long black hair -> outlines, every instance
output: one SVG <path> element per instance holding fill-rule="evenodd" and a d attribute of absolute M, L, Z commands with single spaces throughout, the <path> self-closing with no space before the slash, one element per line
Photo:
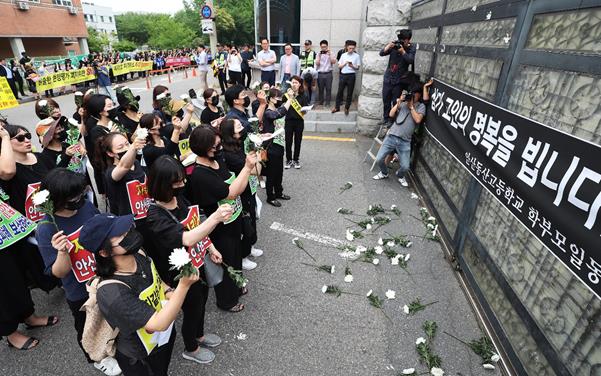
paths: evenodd
<path fill-rule="evenodd" d="M 235 119 L 225 119 L 220 125 L 221 142 L 224 150 L 230 152 L 238 152 L 241 148 L 241 140 L 236 138 L 235 137 Z"/>
<path fill-rule="evenodd" d="M 93 127 L 101 117 L 100 113 L 103 112 L 106 105 L 106 99 L 112 99 L 105 95 L 99 94 L 95 94 L 90 96 L 86 103 L 84 103 L 85 108 L 84 121 L 86 133 L 88 135 Z"/>
<path fill-rule="evenodd" d="M 177 160 L 171 156 L 167 155 L 163 155 L 157 158 L 150 168 L 148 176 L 148 191 L 151 198 L 161 202 L 169 202 L 174 197 L 172 184 L 179 182 L 184 181 L 186 176 L 183 165 Z"/>
<path fill-rule="evenodd" d="M 83 194 L 87 188 L 87 184 L 84 175 L 76 173 L 65 168 L 55 168 L 49 172 L 44 178 L 41 185 L 42 190 L 46 189 L 50 192 L 49 199 L 53 202 L 55 212 L 64 209 L 66 204 L 71 200 Z"/>

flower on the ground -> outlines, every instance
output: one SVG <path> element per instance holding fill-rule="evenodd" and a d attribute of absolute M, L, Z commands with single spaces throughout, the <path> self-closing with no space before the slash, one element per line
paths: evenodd
<path fill-rule="evenodd" d="M 405 314 L 409 314 L 410 312 L 409 307 L 406 305 L 404 305 L 403 308 L 403 310 Z"/>
<path fill-rule="evenodd" d="M 392 258 L 391 259 L 391 265 L 398 265 L 399 263 L 399 259 L 401 256 L 399 253 L 398 255 Z"/>
<path fill-rule="evenodd" d="M 372 262 L 374 265 L 378 265 L 380 261 L 378 258 L 374 258 Z"/>
<path fill-rule="evenodd" d="M 491 364 L 487 363 L 484 363 L 483 366 L 483 368 L 490 370 L 494 370 L 495 368 L 495 366 Z"/>
<path fill-rule="evenodd" d="M 422 343 L 426 343 L 426 342 L 425 338 L 421 337 L 419 337 L 418 339 L 417 337 L 416 344 L 417 345 L 418 345 Z"/>
<path fill-rule="evenodd" d="M 373 291 L 373 290 L 370 289 L 366 295 L 368 297 L 372 295 Z"/>
<path fill-rule="evenodd" d="M 414 375 L 415 373 L 415 369 L 413 368 L 409 368 L 407 369 L 403 369 L 402 372 L 403 375 Z"/>
<path fill-rule="evenodd" d="M 406 254 L 404 258 L 404 260 L 405 262 L 409 261 L 411 255 L 410 254 Z"/>
<path fill-rule="evenodd" d="M 388 289 L 385 294 L 386 298 L 390 300 L 395 299 L 396 295 L 396 292 L 394 290 Z"/>
<path fill-rule="evenodd" d="M 430 371 L 431 375 L 436 376 L 442 376 L 444 375 L 444 371 L 440 368 L 436 367 L 432 367 L 432 369 Z"/>
<path fill-rule="evenodd" d="M 391 204 L 391 210 L 395 210 L 397 207 L 397 206 L 393 204 L 392 206 Z"/>
<path fill-rule="evenodd" d="M 406 243 L 405 248 L 408 248 L 412 246 L 412 242 L 410 241 Z"/>
<path fill-rule="evenodd" d="M 346 238 L 348 241 L 352 241 L 354 240 L 354 236 L 351 232 L 350 229 L 347 229 L 346 232 Z"/>
<path fill-rule="evenodd" d="M 395 245 L 395 242 L 393 241 L 388 241 L 387 244 L 387 246 L 392 247 L 396 246 Z"/>
<path fill-rule="evenodd" d="M 353 282 L 353 278 L 354 279 L 352 274 L 348 274 L 350 275 L 345 275 L 344 280 L 344 282 L 349 283 Z"/>
<path fill-rule="evenodd" d="M 351 182 L 346 182 L 340 189 L 340 193 L 342 193 L 347 190 L 351 189 L 353 187 L 353 183 Z"/>
<path fill-rule="evenodd" d="M 366 228 L 367 230 L 371 230 L 372 226 L 371 224 L 366 224 Z"/>
<path fill-rule="evenodd" d="M 43 190 L 35 193 L 32 198 L 33 203 L 35 206 L 39 206 L 43 204 L 48 200 L 49 194 L 50 194 L 48 190 Z"/>
<path fill-rule="evenodd" d="M 324 292 L 324 295 L 327 291 L 328 286 L 327 285 L 323 285 L 321 290 L 323 294 Z"/>
<path fill-rule="evenodd" d="M 355 250 L 357 254 L 358 253 L 362 253 L 367 251 L 367 248 L 365 246 L 359 245 L 358 245 Z"/>
<path fill-rule="evenodd" d="M 383 239 L 381 238 L 378 239 L 378 244 L 382 246 L 383 245 L 384 245 Z"/>
<path fill-rule="evenodd" d="M 428 223 L 427 226 L 428 229 L 434 229 L 434 225 L 430 223 Z"/>
<path fill-rule="evenodd" d="M 418 199 L 419 197 L 417 194 L 413 193 L 411 193 L 411 198 L 414 199 Z"/>
<path fill-rule="evenodd" d="M 435 217 L 431 216 L 430 215 L 427 219 L 427 221 L 434 221 L 437 219 Z"/>
<path fill-rule="evenodd" d="M 379 255 L 383 253 L 383 249 L 382 246 L 381 246 L 377 245 L 379 246 L 374 247 L 375 253 Z"/>
<path fill-rule="evenodd" d="M 331 274 L 334 274 L 335 272 L 335 265 L 332 265 L 330 271 Z"/>
<path fill-rule="evenodd" d="M 144 128 L 138 128 L 136 131 L 136 138 L 141 139 L 146 139 L 148 135 L 148 129 Z"/>
<path fill-rule="evenodd" d="M 492 355 L 490 359 L 491 361 L 496 363 L 499 362 L 500 358 L 500 356 L 496 353 Z"/>
<path fill-rule="evenodd" d="M 337 213 L 345 215 L 346 214 L 353 214 L 353 210 L 348 209 L 344 208 L 343 209 L 342 207 L 337 209 Z"/>

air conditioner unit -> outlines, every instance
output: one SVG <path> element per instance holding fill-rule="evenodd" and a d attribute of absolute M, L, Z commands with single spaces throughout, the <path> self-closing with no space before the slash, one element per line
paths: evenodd
<path fill-rule="evenodd" d="M 23 1 L 18 1 L 17 3 L 19 11 L 20 10 L 29 10 L 30 8 L 29 4 L 27 2 Z"/>
<path fill-rule="evenodd" d="M 76 15 L 77 13 L 77 8 L 75 7 L 69 7 L 69 13 L 73 15 Z"/>

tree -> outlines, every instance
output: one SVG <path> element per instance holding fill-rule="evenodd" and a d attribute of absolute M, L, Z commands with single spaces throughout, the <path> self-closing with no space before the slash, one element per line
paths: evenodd
<path fill-rule="evenodd" d="M 115 16 L 115 20 L 118 34 L 120 38 L 131 41 L 139 45 L 147 44 L 149 37 L 149 29 L 148 25 L 160 15 L 154 14 L 146 14 L 131 12 L 127 12 L 123 14 Z"/>
<path fill-rule="evenodd" d="M 253 0 L 215 0 L 214 5 L 216 16 L 217 35 L 220 42 L 232 42 L 236 44 L 254 43 L 254 4 Z M 184 10 L 179 12 L 185 15 L 186 22 L 195 30 L 199 30 L 199 26 L 201 21 L 200 10 L 205 2 L 201 0 L 183 0 L 184 4 Z"/>
<path fill-rule="evenodd" d="M 137 44 L 133 42 L 128 40 L 123 39 L 113 44 L 112 45 L 112 49 L 117 51 L 124 52 L 129 52 L 133 51 L 137 48 Z"/>
<path fill-rule="evenodd" d="M 151 47 L 161 49 L 170 49 L 188 47 L 192 47 L 192 42 L 195 37 L 194 32 L 186 25 L 177 21 L 174 18 L 168 17 L 159 20 L 150 26 L 150 36 L 148 43 Z"/>
<path fill-rule="evenodd" d="M 99 33 L 94 29 L 88 26 L 88 47 L 91 52 L 102 52 L 109 47 L 110 41 L 108 36 L 104 33 Z"/>

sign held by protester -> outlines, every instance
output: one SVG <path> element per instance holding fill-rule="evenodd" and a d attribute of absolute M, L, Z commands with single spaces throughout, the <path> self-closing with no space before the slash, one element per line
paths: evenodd
<path fill-rule="evenodd" d="M 0 110 L 11 108 L 18 106 L 19 104 L 14 95 L 7 81 L 6 77 L 0 77 Z"/>
<path fill-rule="evenodd" d="M 36 224 L 28 219 L 2 200 L 0 200 L 0 250 L 4 249 L 26 237 L 35 230 Z"/>
<path fill-rule="evenodd" d="M 96 79 L 94 69 L 90 67 L 66 71 L 61 71 L 42 76 L 39 79 L 36 83 L 36 87 L 38 92 L 62 87 Z"/>
<path fill-rule="evenodd" d="M 82 283 L 86 282 L 95 276 L 96 264 L 94 255 L 83 247 L 79 242 L 79 238 L 81 227 L 74 232 L 68 235 L 67 238 L 69 241 L 69 256 L 71 264 L 71 268 L 78 282 Z"/>
<path fill-rule="evenodd" d="M 597 296 L 601 298 L 601 253 L 599 249 L 601 229 L 601 219 L 598 212 L 601 207 L 601 169 L 598 162 L 601 158 L 601 147 L 504 109 L 441 82 L 435 79 L 428 109 L 426 130 L 461 163 L 468 172 L 525 226 L 554 255 Z"/>

